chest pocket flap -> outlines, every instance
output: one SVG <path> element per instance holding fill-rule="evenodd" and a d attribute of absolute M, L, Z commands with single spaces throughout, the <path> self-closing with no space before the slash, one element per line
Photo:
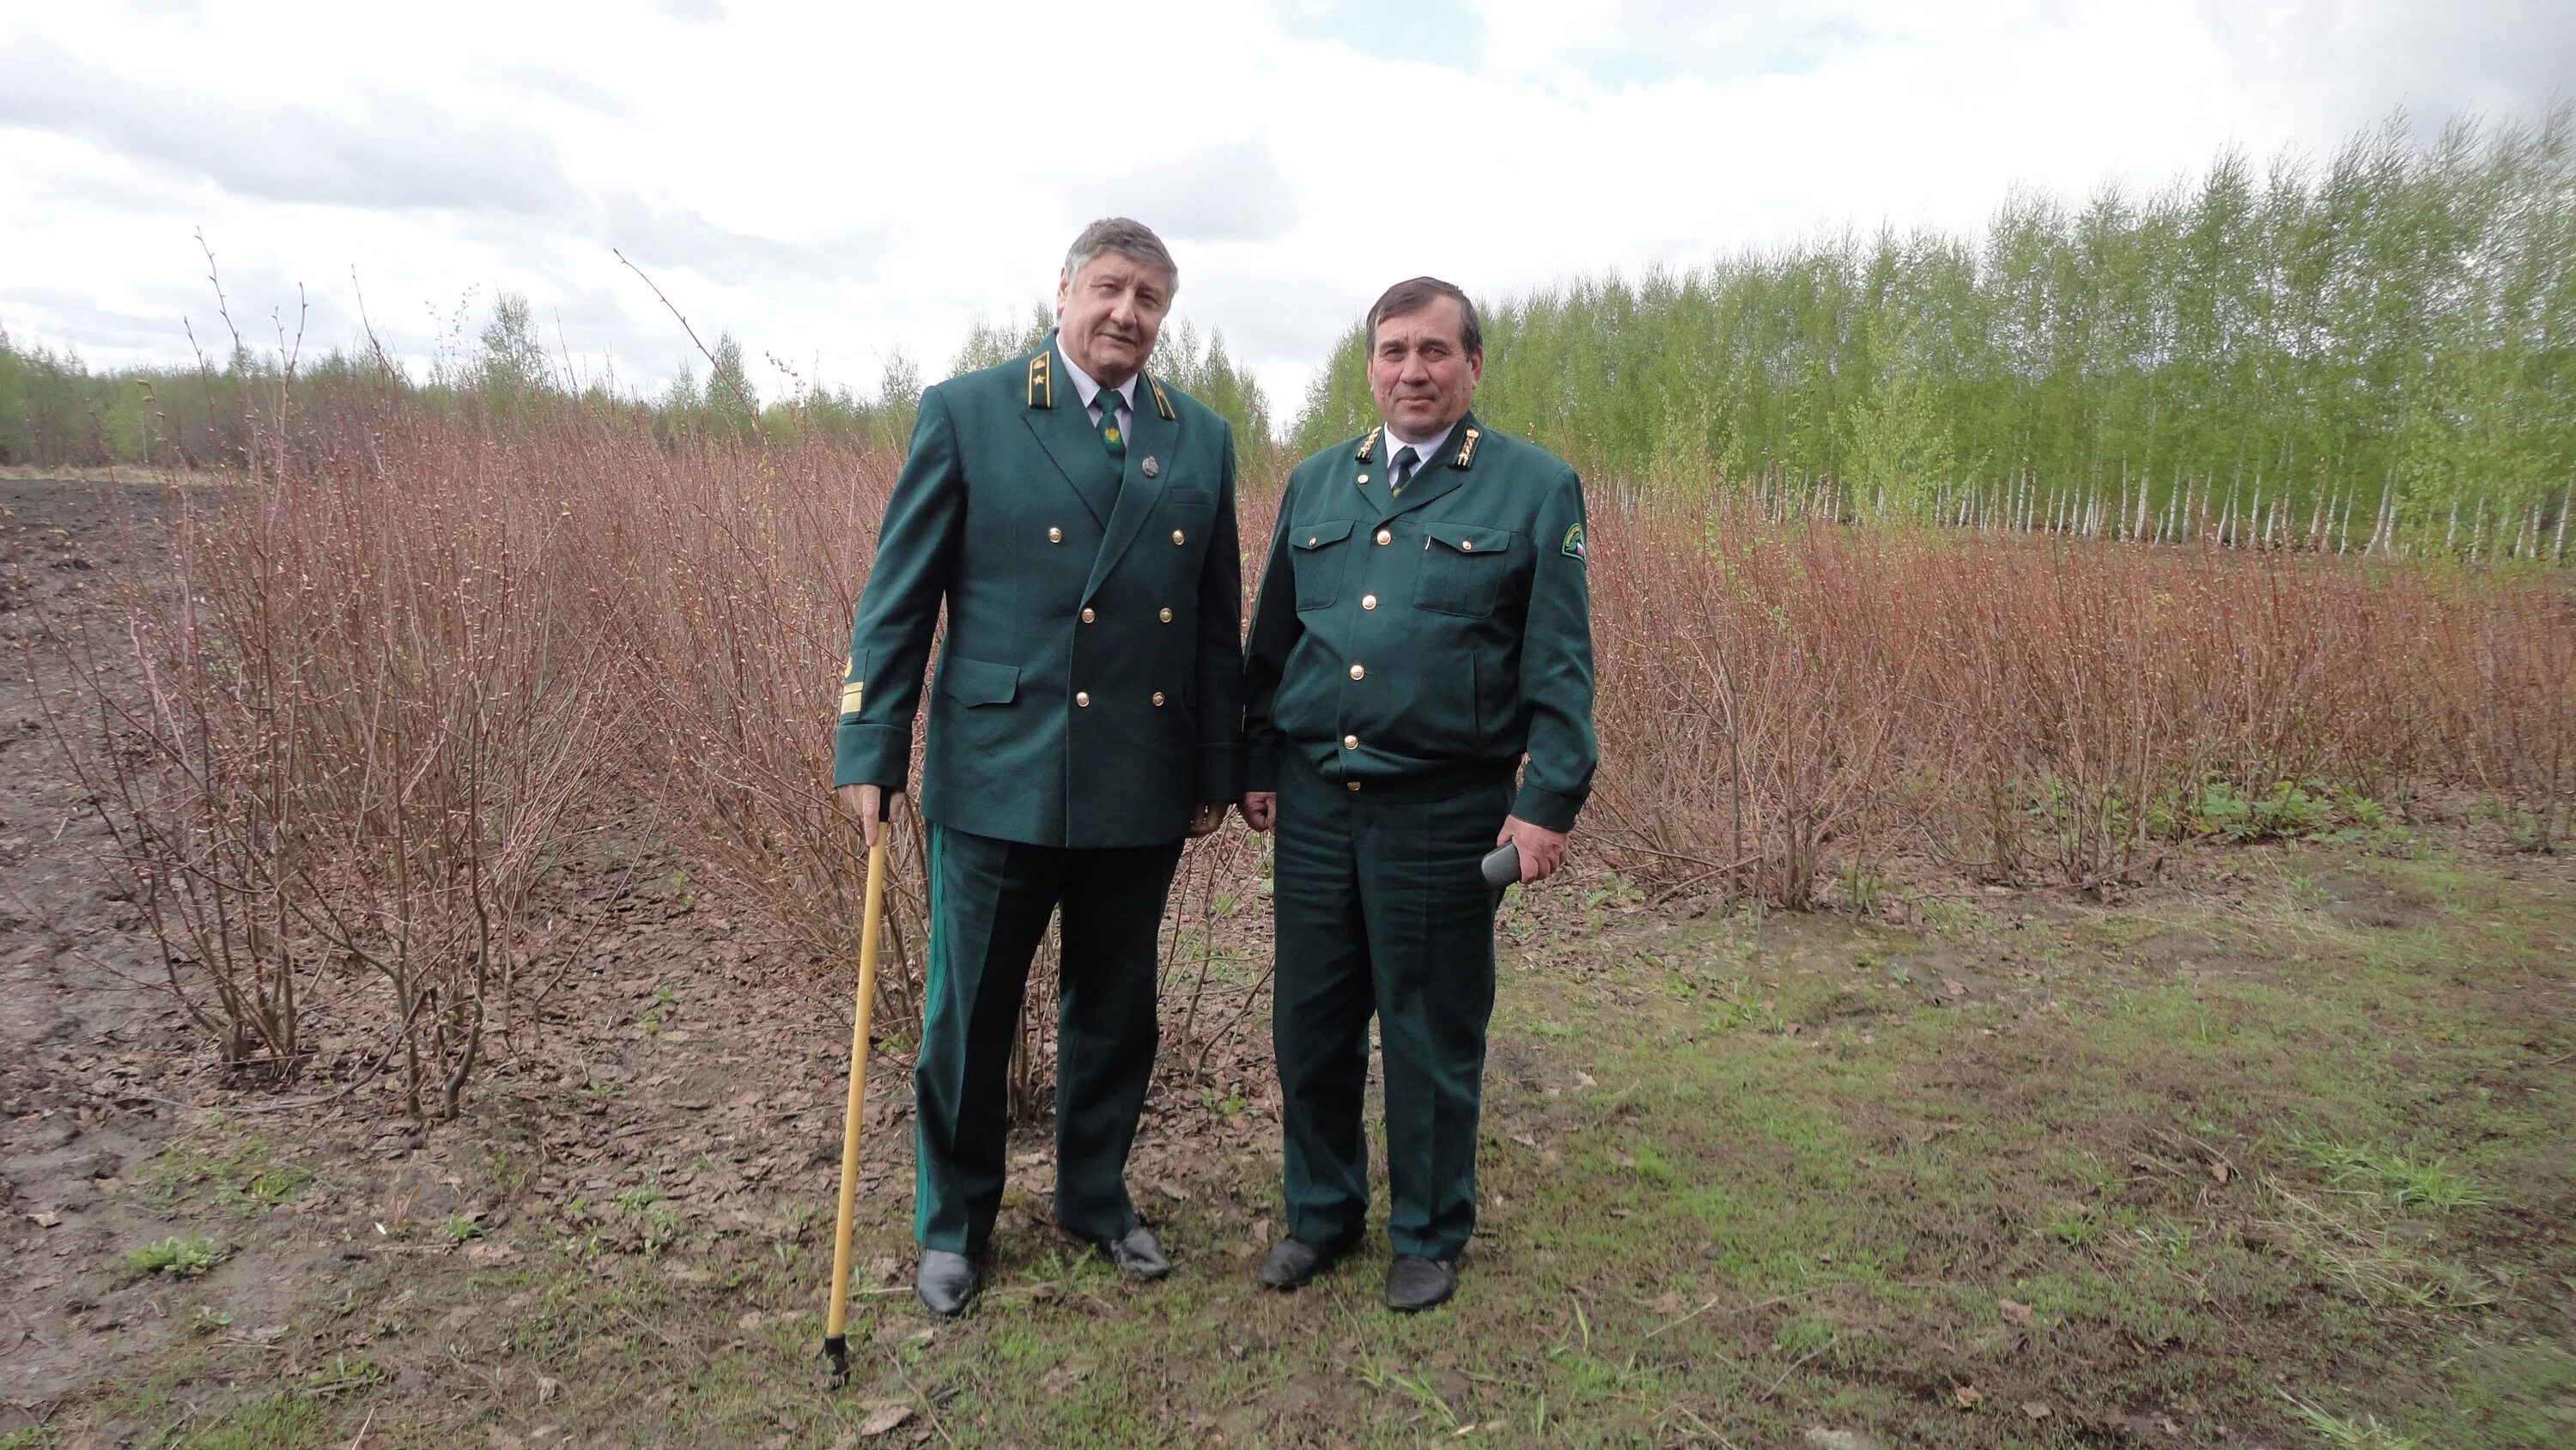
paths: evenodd
<path fill-rule="evenodd" d="M 1511 569 L 1507 562 L 1514 533 L 1508 530 L 1446 522 L 1425 522 L 1425 548 L 1416 581 L 1415 604 L 1423 610 L 1478 619 L 1491 615 Z"/>
<path fill-rule="evenodd" d="M 1423 525 L 1427 539 L 1426 546 L 1443 545 L 1462 554 L 1502 555 L 1506 553 L 1513 534 L 1509 530 L 1452 523 L 1431 522 Z"/>
<path fill-rule="evenodd" d="M 1288 538 L 1294 552 L 1291 557 L 1297 608 L 1302 611 L 1330 608 L 1338 598 L 1348 550 L 1334 548 L 1351 535 L 1356 521 L 1344 519 L 1291 525 Z"/>
<path fill-rule="evenodd" d="M 1292 525 L 1291 542 L 1293 547 L 1302 550 L 1323 548 L 1347 538 L 1354 526 L 1354 521 L 1344 519 L 1303 525 Z"/>

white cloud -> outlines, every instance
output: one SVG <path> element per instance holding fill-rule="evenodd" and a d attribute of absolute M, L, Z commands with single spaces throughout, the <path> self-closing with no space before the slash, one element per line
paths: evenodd
<path fill-rule="evenodd" d="M 2148 187 L 2205 164 L 2221 146 L 2324 152 L 2401 101 L 2428 128 L 2458 109 L 2534 115 L 2576 51 L 2576 11 L 2538 0 L 2424 6 L 2408 0 L 2073 0 L 1852 0 L 1766 9 L 1661 1 L 1442 0 L 1397 11 L 1347 0 L 1121 7 L 1111 36 L 1092 13 L 1059 6 L 809 7 L 764 0 L 575 6 L 464 0 L 429 10 L 206 2 L 20 11 L 0 35 L 0 322 L 21 338 L 79 345 L 94 362 L 187 356 L 183 315 L 207 338 L 213 299 L 193 234 L 201 225 L 223 263 L 236 321 L 293 313 L 298 279 L 313 295 L 312 339 L 349 343 L 359 334 L 353 268 L 386 344 L 416 361 L 471 333 L 493 288 L 525 292 L 587 369 L 650 385 L 682 362 L 688 342 L 610 248 L 643 264 L 704 334 L 723 327 L 810 375 L 867 388 L 897 346 L 937 369 L 977 315 L 1016 317 L 1050 291 L 1065 243 L 1092 216 L 1127 211 L 1164 230 L 1184 267 L 1183 311 L 1257 369 L 1285 414 L 1339 332 L 1388 281 L 1428 270 L 1489 296 L 1591 270 L 1687 262 L 1850 225 L 1977 226 L 2015 184 L 2079 197 L 2107 179 Z"/>

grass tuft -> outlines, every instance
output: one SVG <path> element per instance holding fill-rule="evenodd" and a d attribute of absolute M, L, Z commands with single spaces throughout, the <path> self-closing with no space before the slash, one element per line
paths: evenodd
<path fill-rule="evenodd" d="M 2354 1147 L 2320 1139 L 2298 1138 L 2291 1145 L 2338 1184 L 2362 1183 L 2384 1193 L 2399 1207 L 2420 1206 L 2443 1210 L 2484 1205 L 2490 1201 L 2486 1192 L 2471 1180 L 2451 1170 L 2443 1157 L 2422 1163 L 2405 1154 Z"/>
<path fill-rule="evenodd" d="M 125 1272 L 137 1276 L 158 1273 L 200 1275 L 222 1261 L 223 1251 L 201 1234 L 183 1237 L 175 1236 L 130 1250 L 122 1261 Z"/>
<path fill-rule="evenodd" d="M 2339 1417 L 2316 1405 L 2285 1393 L 2293 1414 L 2337 1450 L 2420 1450 L 2424 1442 L 2418 1438 L 2399 1434 L 2368 1414 Z"/>

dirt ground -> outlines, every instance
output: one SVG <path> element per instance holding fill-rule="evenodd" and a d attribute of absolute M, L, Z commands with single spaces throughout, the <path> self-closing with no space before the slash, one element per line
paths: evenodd
<path fill-rule="evenodd" d="M 731 918 L 654 845 L 607 828 L 556 889 L 563 911 L 588 925 L 585 959 L 477 1079 L 461 1121 L 429 1127 L 401 1120 L 385 1080 L 344 1098 L 308 1087 L 271 1095 L 227 1079 L 167 990 L 141 913 L 116 891 L 101 861 L 113 845 L 42 719 L 34 691 L 65 687 L 59 661 L 39 644 L 40 615 L 113 617 L 108 578 L 152 574 L 167 494 L 161 482 L 0 477 L 0 642 L 11 662 L 0 691 L 0 1115 L 0 1280 L 15 1288 L 0 1313 L 0 1436 L 89 1388 L 165 1363 L 174 1345 L 242 1344 L 279 1349 L 284 1323 L 350 1283 L 402 1278 L 427 1254 L 444 1267 L 509 1261 L 491 1242 L 528 1203 L 577 1204 L 558 1224 L 640 1248 L 695 1228 L 738 1230 L 836 1184 L 850 1009 L 840 978 L 777 968 L 769 943 Z M 1250 1146 L 1258 1133 L 1238 1105 L 1261 1091 L 1247 1062 L 1261 1023 L 1237 1024 L 1202 1061 L 1166 1064 L 1131 1178 L 1140 1196 L 1179 1197 L 1180 1164 Z M 873 1066 L 862 1196 L 889 1236 L 909 1217 L 909 1058 L 882 1052 Z M 128 1249 L 188 1231 L 209 1217 L 222 1224 L 226 1325 L 183 1321 L 161 1283 L 120 1270 Z M 1042 1128 L 1020 1154 L 1014 1189 L 1043 1196 L 1051 1186 Z M 1175 1111 L 1202 1088 L 1239 1101 L 1233 1115 Z M 616 1206 L 650 1184 L 650 1212 Z M 898 1269 L 873 1255 L 872 1281 L 893 1282 Z"/>
<path fill-rule="evenodd" d="M 802 968 L 653 842 L 596 832 L 560 889 L 590 948 L 474 1087 L 458 1123 L 408 1124 L 383 1083 L 331 1099 L 332 1073 L 278 1093 L 229 1081 L 158 985 L 149 935 L 98 864 L 105 839 L 37 716 L 49 675 L 0 678 L 0 1447 L 388 1447 L 1548 1444 L 1763 1446 L 2565 1446 L 2576 1439 L 2576 874 L 2566 860 L 2503 852 L 2470 811 L 2430 809 L 2373 842 L 2188 851 L 2159 880 L 2106 901 L 1918 882 L 1876 916 L 1744 913 L 1702 900 L 1650 904 L 1600 863 L 1507 909 L 1482 1155 L 1483 1217 L 1458 1305 L 1411 1321 L 1384 1314 L 1367 1262 L 1293 1297 L 1259 1292 L 1248 1275 L 1278 1225 L 1276 1113 L 1259 1018 L 1240 1024 L 1196 1079 L 1167 1054 L 1130 1182 L 1184 1270 L 1152 1289 L 1122 1282 L 1047 1225 L 1044 1131 L 1018 1143 L 988 1295 L 964 1322 L 935 1326 L 910 1302 L 908 1062 L 890 1052 L 873 1072 L 849 1386 L 827 1392 L 814 1367 L 837 1160 L 848 1011 L 839 977 Z M 0 641 L 15 666 L 40 610 L 84 609 L 110 576 L 149 574 L 158 488 L 0 479 Z M 173 1238 L 202 1238 L 212 1262 L 144 1273 L 127 1256 Z M 1257 952 L 1264 916 L 1255 899 L 1228 911 L 1228 949 Z"/>

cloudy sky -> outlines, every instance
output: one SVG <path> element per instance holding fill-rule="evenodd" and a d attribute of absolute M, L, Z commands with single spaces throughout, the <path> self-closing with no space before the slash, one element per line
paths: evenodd
<path fill-rule="evenodd" d="M 611 248 L 636 261 L 706 336 L 730 328 L 752 356 L 867 393 L 898 348 L 940 376 L 973 319 L 1015 317 L 1051 292 L 1065 243 L 1091 217 L 1126 212 L 1158 228 L 1183 266 L 1178 315 L 1220 329 L 1289 415 L 1327 348 L 1386 283 L 1427 270 L 1489 297 L 1601 268 L 1681 263 L 1856 225 L 1976 227 L 2017 184 L 2080 196 L 2108 180 L 2149 188 L 2201 167 L 2222 147 L 2319 153 L 2400 105 L 2426 131 L 2457 113 L 2536 117 L 2576 70 L 2576 7 L 2561 0 L 1823 0 L 1819 3 L 1276 0 L 1268 4 L 776 4 L 753 0 L 374 6 L 98 0 L 0 13 L 0 324 L 21 344 L 75 345 L 93 365 L 183 359 L 221 329 L 198 235 L 213 249 L 235 323 L 261 344 L 308 298 L 307 347 L 354 343 L 364 310 L 383 344 L 417 366 L 473 337 L 497 289 L 526 294 L 553 341 L 582 373 L 653 388 L 691 357 L 685 334 Z M 756 362 L 765 394 L 787 375 Z"/>

